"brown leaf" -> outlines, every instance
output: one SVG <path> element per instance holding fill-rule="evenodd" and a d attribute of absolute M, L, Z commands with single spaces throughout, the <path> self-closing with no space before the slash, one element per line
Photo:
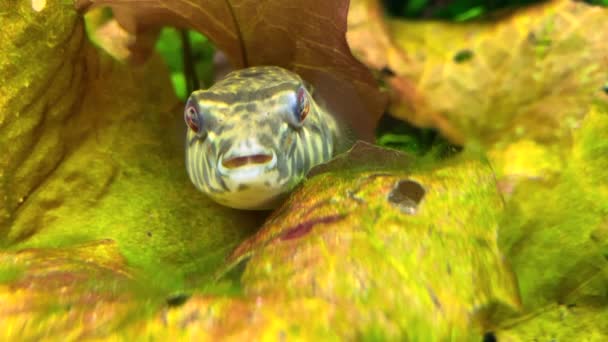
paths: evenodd
<path fill-rule="evenodd" d="M 182 0 L 169 1 L 157 0 L 76 0 L 77 7 L 83 11 L 93 6 L 110 6 L 120 14 L 120 22 L 131 32 L 144 32 L 152 27 L 167 25 L 193 29 L 203 33 L 223 51 L 237 68 L 259 65 L 278 65 L 294 71 L 311 83 L 326 103 L 329 109 L 356 131 L 362 139 L 373 140 L 375 123 L 382 113 L 386 102 L 370 72 L 352 56 L 345 38 L 348 0 L 328 2 L 320 0 L 277 1 L 265 2 L 262 6 L 258 2 L 239 0 L 230 1 Z"/>

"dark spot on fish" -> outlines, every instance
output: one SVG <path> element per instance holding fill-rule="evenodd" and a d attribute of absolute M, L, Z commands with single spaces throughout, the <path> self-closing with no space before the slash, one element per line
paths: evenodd
<path fill-rule="evenodd" d="M 279 235 L 281 240 L 289 240 L 299 238 L 309 233 L 315 225 L 320 224 L 324 224 L 336 222 L 345 218 L 346 215 L 340 214 L 313 219 L 299 224 L 287 230 L 283 234 Z"/>
<path fill-rule="evenodd" d="M 302 170 L 306 172 L 310 169 L 311 165 L 311 154 L 313 153 L 311 149 L 311 151 L 306 150 L 308 151 L 303 151 L 303 159 L 301 167 L 301 171 Z"/>
<path fill-rule="evenodd" d="M 498 341 L 494 333 L 490 331 L 491 332 L 486 332 L 483 337 L 482 342 L 496 342 Z"/>
<path fill-rule="evenodd" d="M 254 113 L 257 111 L 257 104 L 253 103 L 248 103 L 245 108 L 247 112 Z"/>
<path fill-rule="evenodd" d="M 246 110 L 247 104 L 238 104 L 233 107 L 232 111 L 236 113 L 244 112 Z"/>
<path fill-rule="evenodd" d="M 280 136 L 281 132 L 280 131 L 281 123 L 283 123 L 279 121 L 277 122 L 270 121 L 269 123 L 268 121 L 268 125 L 272 135 L 273 136 L 275 137 Z"/>
<path fill-rule="evenodd" d="M 294 160 L 295 162 L 295 166 L 293 170 L 294 172 L 297 170 L 301 170 L 302 168 L 303 162 L 303 158 L 302 154 L 306 153 L 301 150 L 298 151 L 296 151 Z"/>
<path fill-rule="evenodd" d="M 289 172 L 288 165 L 289 160 L 285 160 L 284 158 L 280 158 L 277 163 L 276 166 L 279 173 L 278 178 L 280 180 L 282 180 L 289 176 Z"/>
<path fill-rule="evenodd" d="M 226 184 L 221 176 L 218 175 L 218 182 L 224 191 L 228 192 L 230 191 Z"/>
<path fill-rule="evenodd" d="M 415 214 L 418 206 L 425 194 L 425 189 L 417 182 L 408 179 L 398 181 L 393 189 L 389 194 L 388 201 L 395 205 L 403 212 L 409 214 Z"/>
<path fill-rule="evenodd" d="M 309 124 L 311 125 L 305 126 L 310 130 L 308 131 L 312 134 L 320 135 L 324 133 L 322 131 L 321 129 L 317 124 L 317 123 L 312 122 L 314 123 Z"/>
<path fill-rule="evenodd" d="M 607 82 L 603 85 L 602 89 L 607 96 L 608 94 L 608 82 Z"/>
<path fill-rule="evenodd" d="M 453 60 L 456 63 L 463 63 L 469 61 L 473 58 L 474 54 L 475 53 L 471 50 L 467 49 L 464 49 L 459 51 L 454 55 Z"/>
<path fill-rule="evenodd" d="M 169 307 L 177 307 L 183 305 L 190 297 L 190 295 L 181 293 L 179 294 L 171 295 L 171 296 L 167 298 L 166 302 Z"/>
<path fill-rule="evenodd" d="M 239 184 L 237 190 L 238 191 L 242 191 L 246 190 L 250 188 L 249 185 L 245 184 Z"/>
<path fill-rule="evenodd" d="M 222 125 L 217 125 L 215 132 L 218 136 L 220 136 L 222 135 L 224 131 L 228 131 L 232 130 L 235 126 L 234 124 L 220 124 Z"/>
<path fill-rule="evenodd" d="M 202 170 L 201 171 L 203 178 L 203 182 L 209 186 L 211 189 L 211 184 L 208 172 L 205 172 L 205 171 L 204 167 L 201 167 Z M 211 170 L 213 170 L 212 168 Z"/>
<path fill-rule="evenodd" d="M 221 190 L 214 187 L 214 184 L 211 184 L 209 180 L 209 174 L 205 172 L 203 172 L 204 184 L 206 184 L 209 191 L 215 193 L 219 193 L 223 192 Z M 210 168 L 211 172 L 214 172 L 215 178 L 221 180 L 221 176 L 218 171 L 217 168 Z"/>
<path fill-rule="evenodd" d="M 266 148 L 273 149 L 275 149 L 274 140 L 270 135 L 266 134 L 260 134 L 262 135 L 258 135 L 258 140 L 259 144 Z"/>
<path fill-rule="evenodd" d="M 329 145 L 326 140 L 327 139 L 323 139 L 322 144 L 322 151 L 324 160 L 327 161 L 331 156 L 330 157 Z"/>
<path fill-rule="evenodd" d="M 240 115 L 242 122 L 249 122 L 250 119 L 251 121 L 251 113 L 247 112 L 241 112 Z"/>
<path fill-rule="evenodd" d="M 285 134 L 286 140 L 285 144 L 289 147 L 289 152 L 287 152 L 287 157 L 292 159 L 296 151 L 296 143 L 295 139 L 292 138 L 294 137 L 291 133 L 287 133 L 288 134 Z M 289 140 L 286 139 L 289 138 Z"/>
<path fill-rule="evenodd" d="M 232 141 L 228 139 L 223 139 L 225 140 L 221 140 L 219 144 L 219 151 L 215 151 L 218 155 L 222 155 L 226 153 L 229 149 L 232 144 Z"/>
<path fill-rule="evenodd" d="M 152 233 L 149 231 L 146 233 L 148 237 L 152 237 Z"/>

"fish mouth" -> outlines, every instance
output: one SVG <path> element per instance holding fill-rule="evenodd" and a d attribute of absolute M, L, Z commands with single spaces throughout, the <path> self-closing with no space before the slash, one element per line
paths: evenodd
<path fill-rule="evenodd" d="M 276 168 L 277 164 L 277 155 L 274 153 L 264 153 L 257 153 L 244 155 L 230 156 L 224 156 L 220 158 L 217 165 L 219 173 L 226 179 L 241 183 L 257 183 L 267 181 L 268 176 L 268 172 Z"/>
<path fill-rule="evenodd" d="M 239 156 L 226 159 L 222 158 L 221 162 L 222 166 L 226 169 L 233 170 L 242 167 L 260 165 L 264 165 L 269 163 L 275 158 L 274 154 L 253 154 L 251 155 Z"/>

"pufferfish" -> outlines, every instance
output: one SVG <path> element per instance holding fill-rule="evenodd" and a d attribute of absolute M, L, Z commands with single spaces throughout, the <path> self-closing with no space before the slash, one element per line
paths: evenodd
<path fill-rule="evenodd" d="M 195 187 L 220 204 L 238 209 L 261 210 L 274 208 L 302 181 L 309 170 L 314 166 L 328 161 L 335 153 L 340 136 L 336 119 L 313 98 L 310 88 L 297 74 L 277 66 L 260 66 L 234 71 L 208 89 L 194 91 L 187 101 L 184 112 L 185 121 L 188 127 L 186 142 L 186 163 L 188 175 Z"/>

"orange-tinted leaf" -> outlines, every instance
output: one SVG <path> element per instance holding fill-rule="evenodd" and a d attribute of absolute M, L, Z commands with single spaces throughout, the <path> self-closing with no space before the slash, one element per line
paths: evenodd
<path fill-rule="evenodd" d="M 608 96 L 602 91 L 608 67 L 608 12 L 605 8 L 590 6 L 581 2 L 561 0 L 538 5 L 483 22 L 457 23 L 390 21 L 384 26 L 378 23 L 382 18 L 369 15 L 370 24 L 356 26 L 356 18 L 350 18 L 352 35 L 349 31 L 349 42 L 356 54 L 370 66 L 389 68 L 395 75 L 386 78 L 393 91 L 391 114 L 423 126 L 435 126 L 455 142 L 480 140 L 485 144 L 525 137 L 544 142 L 560 140 L 580 121 L 592 101 L 608 101 Z M 356 5 L 374 9 L 378 1 L 362 0 Z M 367 52 L 366 46 L 381 50 L 376 52 Z"/>

